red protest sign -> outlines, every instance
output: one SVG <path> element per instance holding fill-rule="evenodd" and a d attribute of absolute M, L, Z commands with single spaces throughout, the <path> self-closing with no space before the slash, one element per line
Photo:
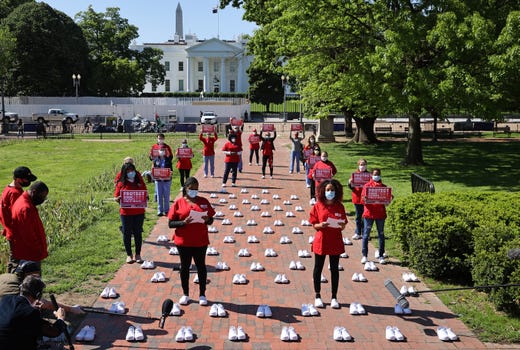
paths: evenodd
<path fill-rule="evenodd" d="M 351 185 L 354 187 L 363 187 L 366 183 L 370 181 L 371 177 L 371 173 L 369 172 L 354 172 L 356 173 L 352 173 L 352 178 Z"/>
<path fill-rule="evenodd" d="M 365 204 L 389 204 L 392 199 L 392 189 L 389 187 L 365 187 Z"/>
<path fill-rule="evenodd" d="M 327 180 L 332 179 L 332 169 L 330 168 L 317 168 L 319 169 L 314 169 L 314 180 L 320 182 L 324 180 Z"/>
<path fill-rule="evenodd" d="M 313 150 L 311 149 L 304 149 L 303 152 L 304 159 L 309 159 L 313 154 Z"/>
<path fill-rule="evenodd" d="M 300 123 L 292 123 L 291 126 L 291 131 L 303 131 L 303 125 Z"/>
<path fill-rule="evenodd" d="M 262 131 L 265 132 L 271 132 L 275 130 L 274 124 L 263 124 L 262 127 Z"/>
<path fill-rule="evenodd" d="M 249 142 L 252 144 L 259 144 L 261 140 L 260 137 L 260 135 L 251 135 L 249 138 Z"/>
<path fill-rule="evenodd" d="M 230 122 L 231 126 L 242 126 L 243 124 L 243 120 L 236 118 L 234 118 L 234 117 L 230 119 Z"/>
<path fill-rule="evenodd" d="M 177 157 L 180 158 L 191 158 L 193 157 L 193 153 L 191 148 L 178 148 L 177 151 Z"/>
<path fill-rule="evenodd" d="M 148 192 L 145 190 L 120 190 L 120 208 L 147 208 L 147 200 Z"/>
<path fill-rule="evenodd" d="M 153 167 L 151 173 L 152 171 L 152 177 L 156 180 L 170 180 L 171 176 L 171 169 L 167 168 L 157 168 Z"/>
<path fill-rule="evenodd" d="M 203 124 L 201 126 L 201 132 L 204 133 L 214 133 L 215 131 L 215 125 Z"/>
<path fill-rule="evenodd" d="M 312 168 L 317 162 L 321 160 L 321 157 L 316 155 L 311 154 L 308 158 L 309 167 Z"/>

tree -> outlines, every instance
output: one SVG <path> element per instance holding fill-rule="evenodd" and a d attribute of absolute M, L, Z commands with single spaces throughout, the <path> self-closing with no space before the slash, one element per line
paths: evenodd
<path fill-rule="evenodd" d="M 15 8 L 22 4 L 29 2 L 34 2 L 34 0 L 0 0 L 0 20 L 7 17 Z"/>
<path fill-rule="evenodd" d="M 17 7 L 4 19 L 4 23 L 16 40 L 15 46 L 13 50 L 13 67 L 7 76 L 7 90 L 10 95 L 18 95 L 58 96 L 72 94 L 73 90 L 71 79 L 73 73 L 86 71 L 87 51 L 85 40 L 79 27 L 67 16 L 63 13 L 55 10 L 44 3 L 28 2 Z"/>
<path fill-rule="evenodd" d="M 250 66 L 248 70 L 249 79 L 251 83 L 249 88 L 249 92 L 251 101 L 263 104 L 269 113 L 270 103 L 278 104 L 283 101 L 283 89 L 281 85 L 280 75 Z"/>

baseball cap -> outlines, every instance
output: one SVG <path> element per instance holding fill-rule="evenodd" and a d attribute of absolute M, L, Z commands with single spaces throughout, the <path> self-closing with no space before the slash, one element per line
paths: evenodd
<path fill-rule="evenodd" d="M 15 179 L 16 178 L 26 179 L 32 182 L 36 180 L 38 178 L 34 175 L 33 175 L 29 168 L 28 168 L 24 166 L 20 166 L 15 169 L 13 173 Z"/>

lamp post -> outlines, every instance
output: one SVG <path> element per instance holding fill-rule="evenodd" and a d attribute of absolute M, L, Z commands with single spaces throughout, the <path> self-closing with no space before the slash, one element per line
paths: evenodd
<path fill-rule="evenodd" d="M 283 121 L 285 122 L 287 121 L 286 106 L 286 87 L 288 83 L 289 79 L 289 76 L 287 75 L 282 75 L 281 78 L 282 85 L 283 91 Z"/>
<path fill-rule="evenodd" d="M 73 87 L 75 87 L 75 93 L 76 101 L 77 103 L 78 97 L 78 92 L 80 84 L 81 76 L 79 73 L 77 74 L 73 74 L 72 77 L 73 83 Z"/>
<path fill-rule="evenodd" d="M 4 93 L 5 79 L 3 76 L 0 81 L 1 87 L 0 85 L 1 91 L 1 102 L 2 106 L 1 111 L 2 121 L 1 119 L 2 125 L 2 131 L 6 136 L 8 133 L 8 127 L 7 120 L 5 117 L 5 112 Z"/>

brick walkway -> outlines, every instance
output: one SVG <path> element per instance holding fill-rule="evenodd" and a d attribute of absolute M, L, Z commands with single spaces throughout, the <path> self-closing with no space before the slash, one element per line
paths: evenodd
<path fill-rule="evenodd" d="M 404 283 L 400 276 L 407 270 L 397 264 L 390 263 L 379 267 L 379 272 L 365 272 L 361 263 L 361 241 L 353 241 L 353 246 L 345 246 L 349 258 L 339 260 L 345 271 L 340 271 L 339 301 L 342 309 L 336 310 L 330 307 L 330 283 L 322 284 L 322 298 L 326 305 L 318 317 L 302 317 L 300 310 L 302 303 L 314 303 L 312 280 L 313 258 L 298 258 L 298 250 L 309 249 L 308 238 L 315 233 L 311 227 L 301 226 L 301 221 L 309 218 L 309 197 L 303 174 L 288 174 L 289 152 L 287 135 L 278 135 L 274 179 L 261 179 L 261 167 L 247 164 L 248 150 L 244 158 L 244 172 L 238 176 L 237 187 L 232 188 L 228 180 L 227 193 L 220 193 L 223 170 L 223 155 L 217 154 L 215 178 L 203 178 L 202 168 L 194 174 L 199 180 L 201 195 L 210 199 L 218 211 L 222 211 L 233 224 L 222 225 L 222 218 L 215 219 L 219 233 L 210 233 L 211 246 L 216 248 L 220 255 L 207 257 L 209 283 L 207 289 L 208 306 L 198 305 L 198 284 L 190 283 L 192 303 L 182 307 L 182 316 L 169 316 L 163 330 L 157 326 L 163 300 L 170 297 L 176 303 L 182 294 L 177 268 L 179 257 L 167 254 L 172 243 L 156 243 L 158 235 L 172 236 L 165 217 L 160 218 L 143 246 L 143 258 L 155 261 L 155 270 L 142 270 L 138 264 L 123 265 L 108 286 L 115 287 L 120 295 L 119 299 L 113 300 L 98 299 L 94 306 L 109 308 L 113 301 L 125 301 L 128 313 L 122 316 L 89 313 L 78 329 L 86 325 L 95 325 L 97 332 L 95 340 L 87 344 L 75 343 L 77 349 L 135 348 L 150 349 L 297 349 L 342 349 L 346 348 L 381 349 L 486 349 L 485 345 L 431 292 L 408 298 L 413 312 L 410 316 L 394 316 L 394 299 L 384 286 L 385 279 L 390 278 L 399 289 Z M 452 343 L 439 341 L 436 334 L 437 325 L 451 327 L 461 340 Z M 143 342 L 128 342 L 124 340 L 128 326 L 140 324 L 146 337 Z M 180 326 L 191 326 L 195 337 L 193 342 L 177 343 L 174 338 Z M 242 325 L 247 335 L 246 341 L 234 342 L 227 340 L 230 325 Z M 385 339 L 385 329 L 387 325 L 397 326 L 406 338 L 404 342 L 390 342 Z M 344 326 L 353 337 L 352 342 L 337 342 L 332 339 L 334 326 Z M 279 337 L 283 326 L 293 326 L 300 338 L 298 342 L 282 342 Z M 213 318 L 208 315 L 212 303 L 222 303 L 229 315 L 225 318 Z M 354 316 L 349 314 L 349 305 L 354 301 L 362 303 L 368 315 Z M 268 304 L 272 310 L 272 318 L 257 318 L 255 314 L 259 304 Z M 156 271 L 165 271 L 167 283 L 151 283 L 150 279 Z M 248 283 L 244 285 L 234 285 L 231 280 L 236 273 L 246 274 Z M 367 283 L 351 282 L 353 272 L 363 272 L 368 279 Z M 289 270 L 290 260 L 300 260 L 307 270 L 301 271 Z M 286 274 L 291 284 L 275 284 L 274 279 L 279 272 Z M 215 266 L 218 261 L 224 261 L 231 267 L 230 271 L 216 271 Z M 252 272 L 249 268 L 253 261 L 262 263 L 266 271 Z M 279 257 L 264 257 L 265 248 L 274 248 Z M 240 248 L 247 248 L 252 257 L 237 257 Z M 343 235 L 350 238 L 353 233 L 353 225 L 350 221 Z M 236 240 L 235 244 L 223 243 L 223 237 L 231 234 Z M 248 235 L 255 235 L 261 241 L 256 244 L 247 243 Z M 282 234 L 292 239 L 292 244 L 279 244 Z M 426 286 L 421 282 L 412 284 L 416 290 L 426 290 Z M 240 226 L 245 230 L 244 234 L 233 234 L 235 226 Z M 272 234 L 262 234 L 265 225 L 276 231 Z M 293 227 L 300 227 L 304 234 L 292 234 Z M 257 222 L 258 226 L 246 226 L 247 221 L 253 219 Z M 260 217 L 262 211 L 269 211 L 271 218 Z M 260 205 L 260 211 L 250 211 L 251 205 Z M 274 220 L 281 220 L 285 226 L 274 226 Z M 331 278 L 326 264 L 323 275 Z M 273 211 L 275 205 L 280 205 L 284 211 Z M 234 211 L 240 211 L 244 217 L 234 217 Z M 296 217 L 286 217 L 286 211 L 292 211 Z M 295 206 L 303 206 L 304 212 L 295 211 Z M 216 149 L 221 149 L 224 140 L 219 140 Z M 239 210 L 229 210 L 230 204 L 235 204 Z M 370 244 L 369 256 L 373 257 L 374 249 Z M 261 199 L 268 199 L 269 204 L 259 204 Z M 281 199 L 273 199 L 273 194 L 278 194 Z M 192 270 L 190 281 L 197 274 Z M 229 198 L 229 194 L 235 194 L 237 199 Z M 299 199 L 291 200 L 291 195 L 296 195 Z M 211 193 L 217 194 L 217 198 L 210 198 Z M 258 195 L 260 199 L 252 199 L 253 194 Z M 262 189 L 267 189 L 269 193 L 263 194 Z M 250 204 L 242 204 L 246 198 Z"/>

